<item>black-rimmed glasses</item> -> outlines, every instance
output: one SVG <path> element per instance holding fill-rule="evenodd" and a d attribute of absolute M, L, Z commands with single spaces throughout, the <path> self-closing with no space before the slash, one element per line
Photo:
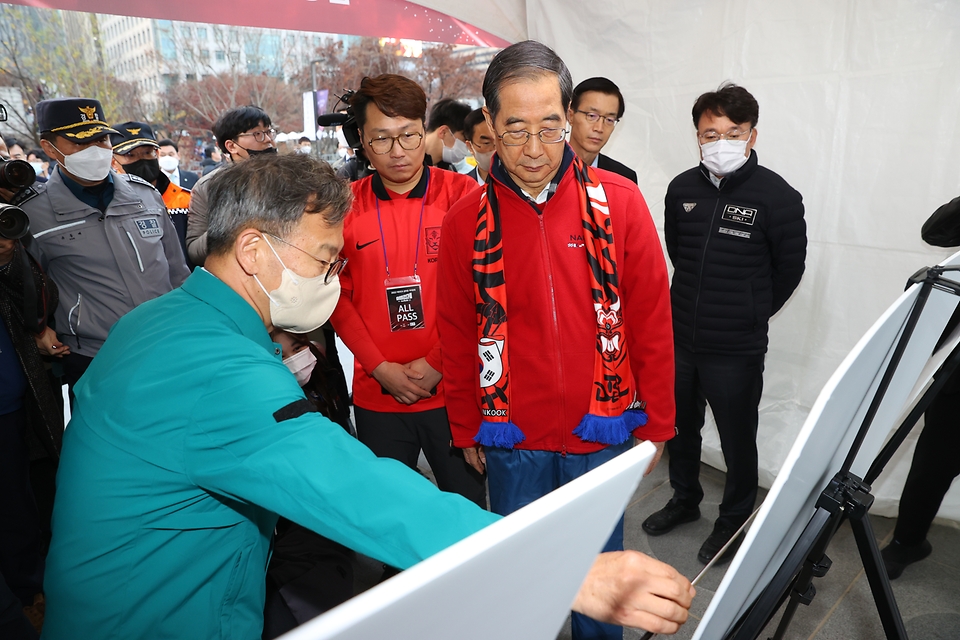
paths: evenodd
<path fill-rule="evenodd" d="M 395 136 L 382 136 L 368 140 L 368 144 L 373 152 L 378 155 L 384 155 L 391 152 L 395 143 L 400 145 L 401 149 L 411 151 L 420 147 L 424 133 L 416 132 L 405 132 Z"/>
<path fill-rule="evenodd" d="M 272 141 L 275 139 L 278 133 L 276 129 L 270 128 L 272 129 L 240 133 L 236 137 L 247 136 L 252 136 L 254 140 L 260 143 L 266 142 L 268 138 Z"/>

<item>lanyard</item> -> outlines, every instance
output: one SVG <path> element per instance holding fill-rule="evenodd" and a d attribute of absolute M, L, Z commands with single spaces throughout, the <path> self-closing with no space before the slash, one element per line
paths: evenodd
<path fill-rule="evenodd" d="M 420 218 L 416 238 L 415 263 L 414 262 L 413 276 L 417 275 L 418 262 L 419 258 L 420 237 L 422 230 L 423 215 L 426 196 L 429 184 L 429 169 L 425 168 L 426 174 L 426 180 L 423 198 L 421 200 Z M 379 197 L 375 195 L 376 205 L 380 235 L 387 277 L 390 278 L 390 271 L 387 257 L 386 246 L 382 225 L 382 221 L 379 203 Z"/>

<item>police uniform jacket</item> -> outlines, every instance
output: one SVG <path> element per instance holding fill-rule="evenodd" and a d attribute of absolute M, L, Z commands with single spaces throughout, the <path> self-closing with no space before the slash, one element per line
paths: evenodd
<path fill-rule="evenodd" d="M 161 196 L 153 186 L 136 176 L 112 172 L 114 183 L 114 196 L 103 212 L 79 200 L 64 182 L 59 170 L 52 175 L 47 183 L 33 185 L 34 193 L 19 206 L 29 215 L 32 238 L 26 246 L 60 290 L 60 304 L 55 315 L 55 324 L 60 340 L 69 346 L 72 352 L 93 358 L 102 345 L 110 328 L 118 319 L 138 305 L 165 293 L 180 285 L 189 274 L 175 228 L 168 215 Z"/>
<path fill-rule="evenodd" d="M 198 268 L 180 288 L 142 305 L 121 319 L 77 386 L 74 417 L 66 431 L 53 518 L 53 535 L 45 575 L 46 612 L 44 639 L 190 638 L 252 640 L 261 638 L 267 561 L 278 514 L 394 567 L 406 568 L 498 519 L 457 494 L 441 493 L 427 480 L 395 460 L 380 458 L 316 411 L 282 361 L 280 346 L 272 342 L 257 312 L 231 288 L 205 270 Z"/>
<path fill-rule="evenodd" d="M 664 233 L 668 254 L 675 268 L 671 289 L 675 346 L 694 352 L 736 355 L 756 355 L 766 353 L 769 318 L 783 306 L 799 283 L 803 274 L 806 249 L 806 229 L 801 195 L 776 173 L 759 165 L 756 152 L 752 151 L 749 159 L 739 170 L 721 180 L 718 188 L 711 182 L 709 172 L 702 164 L 677 176 L 669 185 L 665 199 Z"/>

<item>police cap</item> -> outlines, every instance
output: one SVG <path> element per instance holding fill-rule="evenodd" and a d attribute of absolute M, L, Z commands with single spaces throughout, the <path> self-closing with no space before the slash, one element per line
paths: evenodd
<path fill-rule="evenodd" d="M 35 113 L 41 135 L 51 133 L 63 136 L 78 144 L 82 144 L 98 140 L 109 134 L 119 133 L 105 122 L 102 106 L 98 100 L 87 98 L 59 98 L 37 102 Z"/>
<path fill-rule="evenodd" d="M 156 137 L 149 124 L 141 122 L 131 121 L 116 126 L 117 133 L 110 134 L 114 153 L 122 155 L 128 154 L 136 147 L 147 145 L 158 148 Z"/>

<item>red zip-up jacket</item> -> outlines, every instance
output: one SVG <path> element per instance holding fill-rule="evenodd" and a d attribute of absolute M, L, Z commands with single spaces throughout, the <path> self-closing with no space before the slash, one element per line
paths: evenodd
<path fill-rule="evenodd" d="M 598 451 L 606 445 L 583 441 L 572 433 L 588 410 L 593 386 L 596 327 L 576 182 L 569 162 L 552 198 L 537 207 L 499 179 L 505 174 L 494 171 L 495 190 L 500 205 L 508 315 L 511 419 L 526 436 L 515 448 L 583 454 Z M 658 442 L 670 439 L 675 433 L 674 367 L 671 315 L 667 273 L 660 241 L 646 204 L 636 185 L 612 172 L 596 170 L 608 199 L 613 228 L 627 345 L 639 400 L 645 401 L 649 422 L 633 432 L 639 438 Z M 455 446 L 472 447 L 480 424 L 477 313 L 471 265 L 481 190 L 469 193 L 450 210 L 443 223 L 437 307 L 442 350 L 446 405 Z"/>
<path fill-rule="evenodd" d="M 354 206 L 345 219 L 343 256 L 349 261 L 340 278 L 342 294 L 332 318 L 335 329 L 355 357 L 353 395 L 355 405 L 371 411 L 409 413 L 444 407 L 444 382 L 439 383 L 437 394 L 407 406 L 385 393 L 370 373 L 384 361 L 406 363 L 422 357 L 436 370 L 441 371 L 441 353 L 435 317 L 436 277 L 442 220 L 451 206 L 470 191 L 479 189 L 476 182 L 454 172 L 426 167 L 420 182 L 408 193 L 401 196 L 389 192 L 376 174 L 353 183 Z M 413 275 L 415 262 L 420 279 L 425 325 L 422 329 L 391 332 L 384 280 L 387 276 L 384 249 L 392 278 Z"/>

